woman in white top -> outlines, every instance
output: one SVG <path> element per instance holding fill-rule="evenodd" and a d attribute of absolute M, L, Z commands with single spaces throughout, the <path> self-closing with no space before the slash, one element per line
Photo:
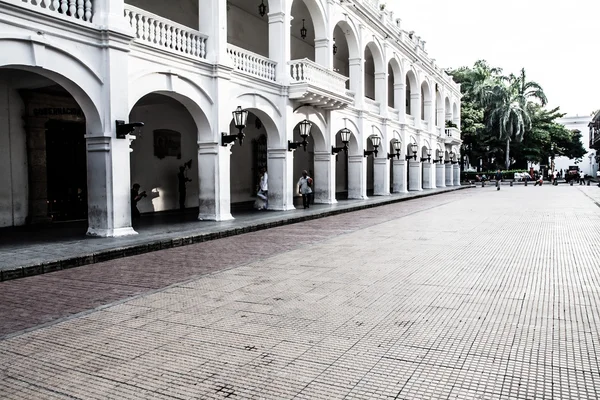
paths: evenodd
<path fill-rule="evenodd" d="M 581 169 L 579 172 L 579 181 L 580 185 L 585 185 L 585 175 L 583 171 Z"/>
<path fill-rule="evenodd" d="M 309 198 L 312 193 L 312 184 L 313 180 L 308 175 L 307 170 L 303 170 L 302 176 L 299 180 L 297 185 L 298 187 L 298 191 L 302 196 L 304 209 L 309 208 Z"/>

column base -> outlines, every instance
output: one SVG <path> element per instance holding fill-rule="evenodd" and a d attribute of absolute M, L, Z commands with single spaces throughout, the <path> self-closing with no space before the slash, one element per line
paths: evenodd
<path fill-rule="evenodd" d="M 108 238 L 109 237 L 121 237 L 135 235 L 139 234 L 131 227 L 125 227 L 127 228 L 107 229 L 102 229 L 88 228 L 86 234 L 87 236 L 96 237 Z"/>

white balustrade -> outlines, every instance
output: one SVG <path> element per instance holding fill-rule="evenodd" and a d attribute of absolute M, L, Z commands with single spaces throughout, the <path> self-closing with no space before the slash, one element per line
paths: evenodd
<path fill-rule="evenodd" d="M 421 126 L 422 130 L 426 131 L 427 133 L 429 130 L 429 122 L 424 120 L 421 120 Z"/>
<path fill-rule="evenodd" d="M 199 32 L 190 28 L 133 6 L 125 4 L 125 16 L 134 30 L 137 39 L 154 47 L 186 55 L 191 57 L 205 59 L 206 57 L 206 45 L 207 37 Z"/>
<path fill-rule="evenodd" d="M 291 83 L 306 83 L 314 86 L 328 89 L 336 93 L 347 95 L 347 90 L 345 84 L 348 78 L 342 75 L 328 69 L 306 58 L 301 60 L 293 60 L 289 62 L 291 78 Z"/>
<path fill-rule="evenodd" d="M 400 114 L 399 110 L 396 109 L 392 107 L 388 107 L 388 113 L 392 120 L 393 119 L 398 120 L 399 118 L 399 114 Z"/>
<path fill-rule="evenodd" d="M 365 101 L 366 110 L 373 113 L 378 114 L 380 114 L 380 102 L 365 97 L 364 101 Z"/>
<path fill-rule="evenodd" d="M 276 81 L 276 67 L 277 63 L 267 58 L 257 54 L 230 44 L 227 44 L 227 52 L 230 56 L 233 62 L 234 68 L 245 73 L 267 80 L 272 81 Z"/>
<path fill-rule="evenodd" d="M 19 1 L 15 0 L 10 0 L 6 2 L 22 5 L 24 3 L 36 8 L 44 10 L 82 21 L 91 22 L 93 15 L 93 0 L 23 0 Z"/>
<path fill-rule="evenodd" d="M 461 136 L 460 131 L 456 128 L 446 128 L 445 131 L 447 137 L 458 140 L 461 140 Z"/>
<path fill-rule="evenodd" d="M 409 125 L 414 126 L 415 124 L 415 120 L 414 116 L 407 114 L 405 115 L 406 123 Z"/>

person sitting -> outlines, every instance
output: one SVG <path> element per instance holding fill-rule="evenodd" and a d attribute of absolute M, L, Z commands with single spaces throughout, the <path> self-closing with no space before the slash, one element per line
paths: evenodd
<path fill-rule="evenodd" d="M 134 219 L 138 219 L 141 215 L 139 210 L 137 207 L 137 203 L 143 198 L 147 196 L 146 192 L 144 191 L 140 193 L 139 192 L 140 186 L 138 183 L 134 183 L 131 190 L 131 212 L 132 220 Z"/>

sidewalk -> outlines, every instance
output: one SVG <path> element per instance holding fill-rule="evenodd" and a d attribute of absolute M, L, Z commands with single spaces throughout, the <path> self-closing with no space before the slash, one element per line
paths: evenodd
<path fill-rule="evenodd" d="M 195 213 L 176 214 L 142 217 L 140 225 L 135 227 L 139 235 L 118 238 L 93 238 L 85 236 L 86 224 L 82 222 L 59 224 L 48 227 L 34 227 L 12 228 L 0 230 L 0 281 L 9 280 L 61 270 L 164 249 L 187 245 L 309 220 L 439 194 L 467 188 L 471 186 L 462 186 L 449 188 L 425 190 L 421 192 L 372 197 L 366 200 L 343 200 L 333 205 L 316 204 L 307 210 L 252 212 L 235 214 L 235 220 L 223 222 L 197 221 Z"/>

